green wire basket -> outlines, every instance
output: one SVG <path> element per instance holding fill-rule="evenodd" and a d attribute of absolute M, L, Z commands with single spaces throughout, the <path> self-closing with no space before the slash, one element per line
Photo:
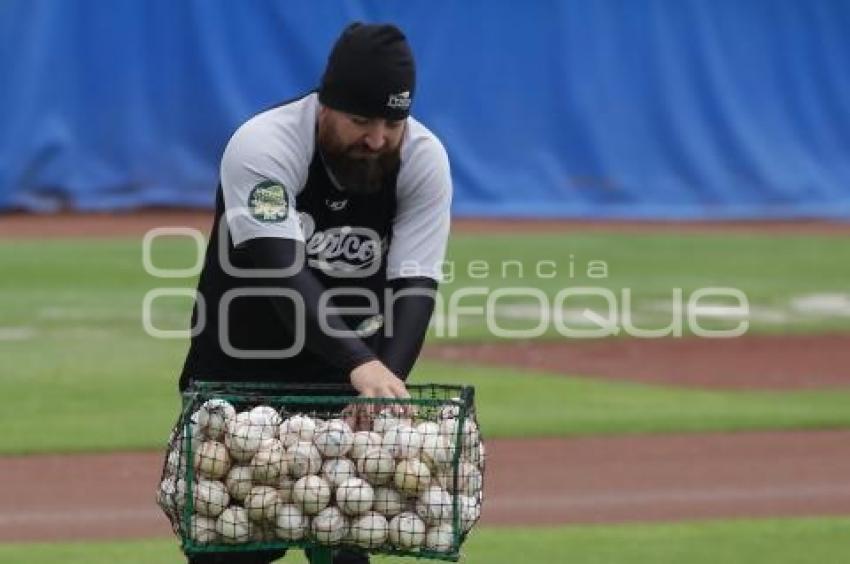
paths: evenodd
<path fill-rule="evenodd" d="M 279 551 L 293 547 L 308 550 L 312 563 L 329 563 L 335 550 L 344 549 L 379 554 L 458 561 L 461 546 L 481 513 L 485 450 L 477 422 L 473 387 L 433 384 L 407 385 L 411 398 L 360 398 L 351 386 L 340 384 L 281 384 L 250 382 L 194 382 L 183 394 L 182 410 L 170 438 L 157 498 L 187 554 L 218 552 Z"/>

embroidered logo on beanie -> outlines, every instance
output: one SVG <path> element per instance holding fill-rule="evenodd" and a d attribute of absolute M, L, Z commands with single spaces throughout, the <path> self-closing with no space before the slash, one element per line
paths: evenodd
<path fill-rule="evenodd" d="M 390 94 L 386 107 L 395 109 L 408 110 L 410 106 L 411 102 L 410 93 L 409 91 L 405 91 L 397 94 Z"/>

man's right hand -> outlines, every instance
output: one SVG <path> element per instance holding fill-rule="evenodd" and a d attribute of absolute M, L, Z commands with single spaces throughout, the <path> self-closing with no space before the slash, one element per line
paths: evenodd
<path fill-rule="evenodd" d="M 410 396 L 403 381 L 394 374 L 381 362 L 377 360 L 372 360 L 359 365 L 350 372 L 350 382 L 362 397 L 410 398 Z"/>

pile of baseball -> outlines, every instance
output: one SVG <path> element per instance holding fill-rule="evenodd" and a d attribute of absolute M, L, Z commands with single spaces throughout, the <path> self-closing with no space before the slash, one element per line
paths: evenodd
<path fill-rule="evenodd" d="M 192 492 L 187 493 L 183 429 L 175 430 L 157 500 L 182 533 L 197 543 L 237 543 L 308 540 L 325 545 L 349 544 L 370 550 L 391 549 L 449 552 L 457 550 L 453 525 L 456 504 L 461 532 L 468 532 L 480 517 L 484 447 L 475 421 L 467 417 L 459 430 L 458 407 L 448 404 L 427 420 L 413 419 L 381 411 L 372 418 L 369 430 L 354 432 L 345 420 L 336 418 L 325 420 L 302 413 L 286 417 L 270 406 L 263 405 L 238 413 L 228 401 L 213 399 L 206 401 L 190 418 L 193 465 Z M 187 531 L 182 524 L 183 511 L 190 498 L 193 511 Z M 457 447 L 461 451 L 458 465 L 453 464 Z"/>

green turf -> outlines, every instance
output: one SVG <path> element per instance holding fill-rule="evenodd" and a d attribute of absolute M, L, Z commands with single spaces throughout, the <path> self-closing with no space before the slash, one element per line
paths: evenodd
<path fill-rule="evenodd" d="M 720 392 L 667 388 L 629 383 L 536 374 L 521 374 L 512 370 L 423 362 L 412 378 L 414 382 L 464 383 L 476 386 L 482 428 L 488 438 L 505 437 L 797 428 L 850 427 L 850 391 L 762 392 Z M 4 389 L 17 401 L 14 409 L 0 410 L 0 453 L 111 450 L 162 448 L 178 408 L 174 373 L 167 367 L 179 364 L 182 346 L 176 345 L 146 352 L 137 342 L 112 338 L 113 346 L 98 356 L 93 343 L 76 342 L 78 354 L 69 355 L 56 364 L 34 354 L 42 368 L 36 377 L 14 376 L 5 380 Z"/>
<path fill-rule="evenodd" d="M 543 290 L 552 306 L 555 294 L 567 287 L 601 287 L 614 292 L 617 315 L 614 321 L 622 321 L 625 288 L 631 292 L 634 323 L 641 328 L 666 328 L 673 316 L 664 309 L 673 302 L 673 288 L 681 288 L 685 305 L 696 289 L 711 287 L 728 287 L 743 290 L 752 306 L 751 332 L 801 332 L 850 329 L 850 315 L 821 316 L 795 310 L 791 303 L 793 298 L 816 293 L 847 293 L 847 281 L 850 276 L 850 248 L 841 237 L 725 234 L 641 234 L 567 233 L 539 235 L 459 235 L 453 237 L 446 272 L 451 282 L 443 286 L 448 301 L 450 292 L 460 287 L 528 287 Z M 464 318 L 459 333 L 462 338 L 490 339 L 482 319 Z M 600 298 L 577 298 L 568 299 L 564 307 L 575 309 L 586 307 L 605 312 L 608 302 Z M 499 319 L 499 324 L 509 328 L 532 328 L 535 320 Z M 701 319 L 700 324 L 713 329 L 736 327 L 737 322 Z M 498 304 L 513 302 L 535 306 L 538 302 L 532 298 L 506 298 Z M 461 303 L 465 305 L 485 304 L 484 298 L 468 297 Z M 600 270 L 595 266 L 603 264 L 607 267 L 607 276 L 599 278 Z M 542 265 L 542 273 L 552 278 L 537 276 L 538 265 Z M 548 336 L 559 335 L 550 329 Z M 573 322 L 570 327 L 583 328 Z"/>
<path fill-rule="evenodd" d="M 476 387 L 476 401 L 479 407 L 482 429 L 491 437 L 556 436 L 574 435 L 748 430 L 759 429 L 847 427 L 850 423 L 850 391 L 761 392 L 711 391 L 655 386 L 629 382 L 615 382 L 596 379 L 537 374 L 519 374 L 509 369 L 452 365 L 428 362 L 415 375 L 418 380 L 469 384 Z"/>
<path fill-rule="evenodd" d="M 461 287 L 501 288 L 527 287 L 543 291 L 550 306 L 559 290 L 569 287 L 596 286 L 613 291 L 618 320 L 622 320 L 623 289 L 631 291 L 633 320 L 638 327 L 659 328 L 670 324 L 673 289 L 681 287 L 685 302 L 697 289 L 711 286 L 741 288 L 753 307 L 752 332 L 850 330 L 850 314 L 825 316 L 793 310 L 791 299 L 808 294 L 846 293 L 850 270 L 850 247 L 840 237 L 808 236 L 693 234 L 569 234 L 539 235 L 456 235 L 451 242 L 443 294 L 447 305 Z M 155 287 L 194 288 L 194 279 L 156 279 L 144 273 L 140 240 L 73 241 L 21 241 L 0 243 L 0 264 L 5 265 L 0 289 L 7 297 L 0 307 L 4 327 L 25 326 L 42 333 L 62 329 L 83 331 L 137 328 L 144 292 Z M 153 263 L 162 268 L 190 267 L 195 258 L 193 241 L 165 239 L 154 244 Z M 187 299 L 163 300 L 156 309 L 158 326 L 184 327 L 190 305 Z M 482 319 L 466 315 L 460 319 L 459 337 L 469 339 L 491 338 Z M 608 304 L 601 298 L 575 297 L 563 304 L 568 308 L 600 310 Z M 535 320 L 512 320 L 497 309 L 498 324 L 511 328 L 530 328 Z M 589 277 L 587 270 L 594 262 L 608 266 L 606 278 Z M 498 300 L 498 305 L 517 303 L 535 307 L 535 300 L 507 297 Z M 704 325 L 714 328 L 732 327 L 738 322 L 701 320 Z M 482 305 L 485 298 L 467 297 L 461 305 Z M 543 274 L 554 278 L 540 278 L 535 269 L 544 260 Z M 557 335 L 551 322 L 549 336 Z M 569 327 L 583 327 L 567 320 Z"/>
<path fill-rule="evenodd" d="M 721 562 L 755 564 L 837 564 L 850 559 L 850 518 L 813 518 L 701 522 L 674 524 L 642 524 L 524 528 L 482 528 L 474 532 L 463 549 L 464 561 L 470 564 L 512 564 L 519 562 L 534 564 L 716 564 Z M 0 562 L 36 564 L 59 562 L 66 564 L 165 564 L 183 562 L 174 540 L 159 539 L 139 541 L 86 543 L 20 544 L 0 544 Z M 376 557 L 371 560 L 377 564 L 415 562 L 407 558 Z M 289 563 L 306 562 L 301 552 L 293 552 L 280 562 Z"/>
<path fill-rule="evenodd" d="M 155 340 L 141 331 L 141 305 L 146 292 L 155 287 L 194 287 L 194 279 L 157 280 L 142 272 L 140 241 L 74 241 L 0 242 L 0 263 L 5 267 L 0 282 L 0 350 L 3 396 L 14 399 L 14 408 L 0 411 L 0 452 L 159 448 L 177 411 L 176 380 L 186 349 L 184 340 Z M 681 390 L 523 374 L 511 371 L 423 363 L 416 378 L 421 382 L 446 377 L 477 386 L 485 431 L 490 436 L 844 426 L 850 425 L 850 392 L 726 393 Z M 456 275 L 474 257 L 494 263 L 501 257 L 532 262 L 545 256 L 557 261 L 574 253 L 576 265 L 591 259 L 608 261 L 610 269 L 609 285 L 634 285 L 636 294 L 651 296 L 673 285 L 690 288 L 702 281 L 723 284 L 737 282 L 763 302 L 779 302 L 801 292 L 841 290 L 850 274 L 849 248 L 840 238 L 619 235 L 455 237 L 451 254 L 458 269 L 447 289 L 473 281 Z M 155 326 L 173 329 L 187 325 L 189 299 L 161 300 L 153 309 Z M 154 259 L 157 266 L 186 267 L 192 263 L 191 242 L 165 241 L 155 246 Z M 789 325 L 788 330 L 831 327 L 821 323 Z M 518 283 L 498 276 L 487 281 L 492 287 Z M 545 281 L 540 287 L 551 294 L 561 281 Z"/>

